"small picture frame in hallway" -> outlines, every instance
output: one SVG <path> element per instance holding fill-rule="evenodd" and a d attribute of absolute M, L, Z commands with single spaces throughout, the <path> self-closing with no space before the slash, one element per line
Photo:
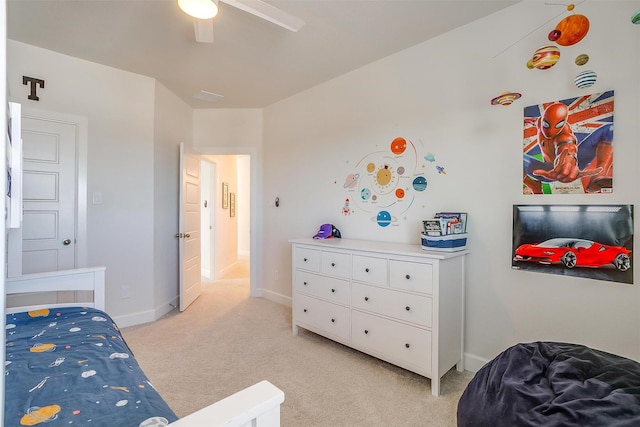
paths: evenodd
<path fill-rule="evenodd" d="M 229 206 L 229 200 L 228 183 L 223 182 L 222 185 L 222 208 L 226 210 Z"/>
<path fill-rule="evenodd" d="M 229 196 L 230 213 L 230 217 L 235 217 L 236 215 L 236 194 L 234 193 L 230 193 Z"/>

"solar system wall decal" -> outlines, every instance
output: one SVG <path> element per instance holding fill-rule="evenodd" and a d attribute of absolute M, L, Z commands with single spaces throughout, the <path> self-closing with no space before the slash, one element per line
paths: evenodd
<path fill-rule="evenodd" d="M 413 206 L 418 196 L 426 191 L 428 186 L 428 181 L 425 174 L 428 170 L 432 170 L 441 175 L 446 175 L 445 167 L 437 163 L 434 154 L 425 152 L 421 141 L 417 145 L 412 141 L 400 136 L 393 139 L 385 149 L 371 152 L 365 155 L 356 162 L 351 171 L 345 177 L 343 187 L 347 193 L 341 213 L 346 216 L 356 213 L 367 215 L 372 222 L 383 228 L 400 225 L 401 221 L 406 219 L 403 215 Z"/>

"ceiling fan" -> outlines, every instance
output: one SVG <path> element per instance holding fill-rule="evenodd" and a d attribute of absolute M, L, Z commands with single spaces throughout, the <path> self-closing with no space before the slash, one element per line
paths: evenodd
<path fill-rule="evenodd" d="M 214 39 L 213 32 L 213 18 L 218 14 L 218 1 L 219 1 L 254 15 L 291 31 L 296 32 L 304 25 L 304 21 L 261 0 L 181 0 L 177 0 L 179 7 L 187 14 L 195 18 L 194 23 L 195 37 L 197 42 L 208 43 L 213 43 Z"/>

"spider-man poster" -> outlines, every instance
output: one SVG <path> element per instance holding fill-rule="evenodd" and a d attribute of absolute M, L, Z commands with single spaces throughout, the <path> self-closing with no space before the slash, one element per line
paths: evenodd
<path fill-rule="evenodd" d="M 513 235 L 512 268 L 523 270 L 633 284 L 633 205 L 513 205 Z"/>
<path fill-rule="evenodd" d="M 523 166 L 523 194 L 566 194 L 609 193 L 613 192 L 613 127 L 614 91 L 609 91 L 557 101 L 524 107 Z"/>

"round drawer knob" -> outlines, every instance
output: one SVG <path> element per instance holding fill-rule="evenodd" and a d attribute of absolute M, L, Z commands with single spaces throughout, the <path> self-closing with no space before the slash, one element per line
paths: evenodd
<path fill-rule="evenodd" d="M 410 348 L 410 344 L 408 343 L 406 343 L 405 346 L 407 349 Z"/>
<path fill-rule="evenodd" d="M 410 306 L 407 306 L 405 307 L 406 311 L 410 311 Z"/>
<path fill-rule="evenodd" d="M 369 297 L 365 297 L 364 300 L 367 301 L 369 300 Z"/>
<path fill-rule="evenodd" d="M 369 273 L 368 272 L 370 271 L 369 268 L 365 268 L 365 272 Z"/>
<path fill-rule="evenodd" d="M 335 323 L 335 319 L 333 317 L 331 320 L 332 323 Z"/>
<path fill-rule="evenodd" d="M 303 283 L 305 286 L 309 283 L 305 281 Z"/>
<path fill-rule="evenodd" d="M 335 289 L 331 289 L 331 292 L 334 293 L 337 291 Z"/>
<path fill-rule="evenodd" d="M 303 260 L 304 262 L 308 262 L 306 261 L 309 259 L 305 258 Z"/>
<path fill-rule="evenodd" d="M 307 310 L 306 308 L 302 310 L 304 311 L 302 312 L 305 312 L 306 314 Z"/>
<path fill-rule="evenodd" d="M 367 334 L 368 334 L 369 331 L 368 330 L 364 330 L 364 333 Z"/>
<path fill-rule="evenodd" d="M 408 281 L 411 277 L 408 273 L 405 277 Z"/>
<path fill-rule="evenodd" d="M 335 263 L 331 263 L 331 266 L 334 267 L 335 267 Z"/>

